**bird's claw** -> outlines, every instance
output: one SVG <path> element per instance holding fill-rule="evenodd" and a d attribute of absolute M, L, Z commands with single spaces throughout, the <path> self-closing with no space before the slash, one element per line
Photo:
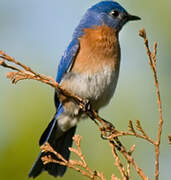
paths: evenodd
<path fill-rule="evenodd" d="M 109 140 L 107 139 L 114 133 L 115 129 L 114 125 L 111 123 L 103 119 L 103 121 L 104 123 L 102 128 L 101 129 L 102 135 L 101 133 L 101 138 L 105 140 Z"/>
<path fill-rule="evenodd" d="M 91 110 L 91 105 L 89 100 L 87 99 L 83 99 L 79 106 L 80 106 L 80 108 L 83 112 L 87 112 Z"/>
<path fill-rule="evenodd" d="M 104 124 L 103 127 L 105 132 L 108 132 L 113 133 L 114 129 L 115 131 L 115 126 L 110 122 L 103 119 Z"/>

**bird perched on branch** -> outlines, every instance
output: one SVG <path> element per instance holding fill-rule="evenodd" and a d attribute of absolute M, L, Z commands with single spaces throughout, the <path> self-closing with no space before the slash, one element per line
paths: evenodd
<path fill-rule="evenodd" d="M 61 59 L 58 68 L 56 81 L 64 88 L 85 99 L 89 100 L 90 104 L 93 109 L 98 111 L 100 108 L 108 104 L 114 93 L 118 81 L 120 62 L 120 48 L 118 36 L 121 29 L 127 22 L 140 19 L 140 17 L 129 14 L 119 3 L 112 1 L 102 1 L 89 8 L 76 28 L 73 34 L 72 40 Z M 52 120 L 42 135 L 39 142 L 40 146 L 47 142 L 53 147 L 53 149 L 59 153 L 67 160 L 69 159 L 70 152 L 68 148 L 72 146 L 72 138 L 75 132 L 77 124 L 83 115 L 78 106 L 75 102 L 56 92 L 55 93 L 55 98 L 56 112 Z M 54 163 L 43 164 L 41 158 L 48 153 L 40 152 L 40 153 L 29 174 L 29 177 L 36 178 L 42 171 L 46 171 L 51 175 L 56 176 L 63 176 L 67 167 Z"/>

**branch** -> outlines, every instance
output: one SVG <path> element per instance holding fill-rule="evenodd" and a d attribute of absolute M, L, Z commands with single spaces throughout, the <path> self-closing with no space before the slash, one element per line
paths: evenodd
<path fill-rule="evenodd" d="M 43 145 L 41 147 L 42 152 L 50 152 L 54 154 L 59 160 L 53 159 L 50 155 L 42 157 L 42 160 L 44 164 L 51 163 L 49 162 L 57 163 L 61 165 L 66 166 L 73 169 L 78 172 L 82 174 L 84 176 L 88 177 L 89 179 L 96 180 L 100 179 L 101 180 L 105 180 L 104 174 L 97 171 L 94 171 L 89 168 L 83 154 L 82 153 L 80 143 L 81 145 L 81 136 L 77 135 L 76 134 L 73 138 L 73 140 L 76 146 L 76 148 L 71 148 L 70 146 L 69 150 L 75 154 L 80 160 L 70 160 L 68 161 L 66 160 L 58 153 L 47 143 L 46 143 Z"/>
<path fill-rule="evenodd" d="M 130 168 L 131 162 L 129 161 L 127 161 L 127 174 L 129 180 L 130 178 Z M 133 145 L 128 153 L 131 155 L 133 154 L 131 153 L 133 153 L 135 149 L 135 145 Z"/>
<path fill-rule="evenodd" d="M 107 138 L 107 139 L 111 139 L 121 136 L 134 136 L 138 138 L 143 139 L 154 145 L 155 145 L 156 142 L 147 135 L 143 129 L 139 120 L 136 121 L 136 127 L 139 132 L 136 131 L 134 127 L 133 123 L 130 119 L 128 126 L 128 128 L 129 132 L 125 131 L 120 131 L 115 129 Z"/>
<path fill-rule="evenodd" d="M 115 144 L 111 141 L 110 140 L 110 145 L 112 149 L 112 153 L 114 158 L 115 158 L 115 162 L 116 168 L 117 166 L 122 176 L 123 180 L 128 180 L 128 177 L 122 163 L 121 162 L 115 148 Z"/>
<path fill-rule="evenodd" d="M 131 164 L 132 164 L 139 176 L 144 180 L 149 180 L 149 179 L 144 173 L 141 168 L 139 168 L 134 159 L 129 152 L 128 153 L 126 149 L 123 145 L 119 147 L 121 148 L 119 149 L 118 149 L 127 161 Z M 115 146 L 118 147 L 114 144 L 116 143 L 115 140 L 110 140 L 110 144 L 112 145 L 112 151 L 114 147 L 115 149 Z"/>
<path fill-rule="evenodd" d="M 157 50 L 157 43 L 154 43 L 153 52 L 151 52 L 149 47 L 148 40 L 147 38 L 145 29 L 143 29 L 139 31 L 139 35 L 144 39 L 144 43 L 146 48 L 148 57 L 149 59 L 149 63 L 151 67 L 153 73 L 155 86 L 156 88 L 157 99 L 159 115 L 158 130 L 158 134 L 157 141 L 155 143 L 155 154 L 156 158 L 155 165 L 155 179 L 158 180 L 159 178 L 159 160 L 160 146 L 161 138 L 163 123 L 162 106 L 161 98 L 160 95 L 158 79 L 157 74 L 156 60 Z"/>

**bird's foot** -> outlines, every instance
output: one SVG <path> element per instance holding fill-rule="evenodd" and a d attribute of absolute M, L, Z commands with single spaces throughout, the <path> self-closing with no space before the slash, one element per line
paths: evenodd
<path fill-rule="evenodd" d="M 81 111 L 86 112 L 90 111 L 91 109 L 91 105 L 89 100 L 87 99 L 83 99 L 81 103 L 79 104 L 80 108 Z"/>

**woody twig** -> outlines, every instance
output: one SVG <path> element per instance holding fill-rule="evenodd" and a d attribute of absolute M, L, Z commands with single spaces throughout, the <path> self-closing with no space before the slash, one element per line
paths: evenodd
<path fill-rule="evenodd" d="M 162 107 L 161 96 L 160 98 L 159 84 L 157 74 L 156 60 L 157 50 L 157 45 L 156 41 L 154 44 L 153 51 L 154 52 L 150 51 L 148 40 L 147 38 L 145 29 L 141 29 L 143 30 L 140 30 L 139 34 L 144 40 L 144 42 L 146 49 L 149 60 L 149 64 L 152 70 L 154 78 L 154 82 L 156 89 L 157 100 L 158 106 L 159 117 L 158 126 L 158 134 L 157 139 L 154 144 L 155 148 L 155 159 L 156 157 L 155 166 L 155 179 L 158 180 L 159 178 L 159 158 L 160 148 L 161 138 L 163 123 Z"/>

